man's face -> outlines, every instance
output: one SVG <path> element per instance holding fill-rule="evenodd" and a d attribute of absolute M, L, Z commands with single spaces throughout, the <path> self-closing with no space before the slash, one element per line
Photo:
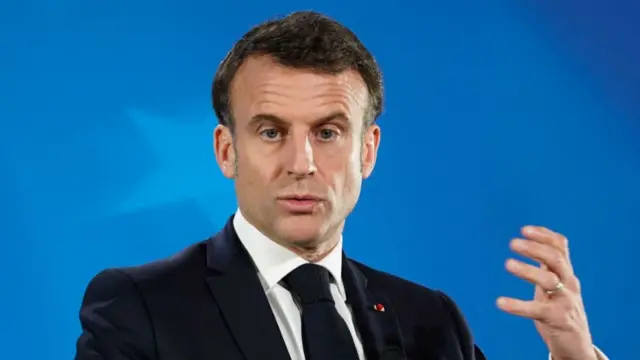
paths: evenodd
<path fill-rule="evenodd" d="M 367 89 L 358 72 L 349 71 L 336 75 L 321 74 L 306 70 L 288 68 L 278 64 L 268 56 L 249 58 L 237 72 L 231 87 L 231 105 L 235 126 L 234 135 L 226 127 L 218 126 L 214 137 L 218 162 L 225 176 L 234 178 L 239 207 L 245 217 L 262 232 L 273 240 L 286 246 L 301 247 L 314 247 L 336 235 L 342 228 L 345 219 L 354 207 L 360 194 L 362 179 L 369 176 L 374 166 L 379 142 L 380 130 L 375 124 L 364 129 L 364 118 L 368 103 Z"/>

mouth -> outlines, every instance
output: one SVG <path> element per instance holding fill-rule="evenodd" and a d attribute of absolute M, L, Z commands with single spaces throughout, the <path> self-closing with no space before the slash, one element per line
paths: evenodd
<path fill-rule="evenodd" d="M 288 200 L 307 201 L 312 200 L 316 201 L 320 201 L 323 200 L 319 197 L 314 195 L 308 194 L 303 194 L 299 195 L 294 195 L 282 196 L 278 198 L 281 200 Z"/>
<path fill-rule="evenodd" d="M 312 213 L 320 204 L 323 201 L 322 198 L 312 195 L 293 195 L 289 196 L 278 197 L 278 203 L 286 210 L 292 213 L 305 214 Z"/>

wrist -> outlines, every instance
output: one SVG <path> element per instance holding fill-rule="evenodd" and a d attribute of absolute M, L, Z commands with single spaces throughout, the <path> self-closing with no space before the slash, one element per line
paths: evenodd
<path fill-rule="evenodd" d="M 595 347 L 592 347 L 592 350 L 589 352 L 585 352 L 586 355 L 584 355 L 581 357 L 577 357 L 573 356 L 569 357 L 557 357 L 552 354 L 550 354 L 550 360 L 606 360 L 601 357 L 599 353 Z"/>
<path fill-rule="evenodd" d="M 551 354 L 550 360 L 603 360 L 595 350 L 594 351 L 585 357 L 575 358 L 576 357 L 566 358 L 561 358 L 555 357 Z"/>

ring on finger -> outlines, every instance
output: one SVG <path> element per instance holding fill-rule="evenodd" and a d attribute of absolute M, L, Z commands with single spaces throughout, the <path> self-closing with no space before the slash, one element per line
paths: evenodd
<path fill-rule="evenodd" d="M 548 295 L 553 295 L 557 293 L 562 290 L 563 290 L 564 286 L 564 285 L 562 282 L 558 281 L 556 285 L 551 289 L 545 289 L 545 294 Z"/>

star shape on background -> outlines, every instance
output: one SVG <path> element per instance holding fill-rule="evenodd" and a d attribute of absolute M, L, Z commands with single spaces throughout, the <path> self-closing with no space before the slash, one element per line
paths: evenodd
<path fill-rule="evenodd" d="M 135 109 L 129 109 L 127 113 L 130 119 L 146 139 L 156 161 L 157 166 L 140 181 L 133 186 L 129 195 L 117 205 L 116 213 L 129 214 L 156 207 L 188 201 L 194 201 L 209 218 L 213 218 L 220 214 L 220 204 L 235 203 L 235 198 L 232 183 L 221 174 L 216 165 L 212 142 L 212 133 L 215 123 L 209 119 L 195 122 L 181 122 L 175 119 L 161 117 Z"/>

